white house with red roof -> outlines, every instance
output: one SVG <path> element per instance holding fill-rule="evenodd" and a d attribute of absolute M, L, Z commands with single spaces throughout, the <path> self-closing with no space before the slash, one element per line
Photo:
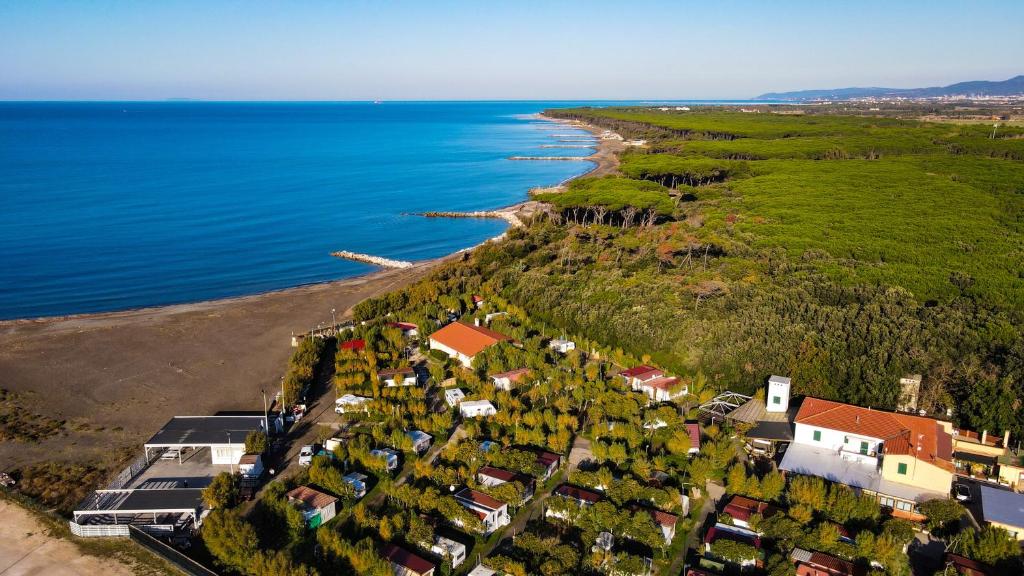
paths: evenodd
<path fill-rule="evenodd" d="M 678 522 L 678 516 L 661 510 L 634 505 L 630 508 L 635 512 L 643 511 L 647 512 L 660 530 L 662 534 L 666 544 L 670 544 L 675 535 L 675 529 Z"/>
<path fill-rule="evenodd" d="M 581 508 L 592 505 L 602 500 L 603 496 L 599 493 L 590 490 L 567 484 L 561 484 L 552 492 L 552 496 L 575 504 Z M 553 507 L 548 506 L 545 512 L 545 516 L 565 519 L 568 515 L 563 507 Z"/>
<path fill-rule="evenodd" d="M 681 382 L 679 378 L 667 376 L 665 372 L 660 369 L 646 365 L 641 365 L 619 373 L 634 392 L 642 392 L 653 402 L 665 402 L 686 395 L 689 388 Z"/>
<path fill-rule="evenodd" d="M 390 562 L 394 576 L 433 576 L 435 573 L 436 566 L 431 562 L 421 557 L 414 553 L 393 544 L 387 543 L 381 551 L 382 557 Z"/>
<path fill-rule="evenodd" d="M 412 367 L 402 367 L 398 368 L 389 368 L 378 371 L 378 377 L 386 387 L 409 386 L 416 385 L 418 381 L 416 376 L 415 371 Z"/>
<path fill-rule="evenodd" d="M 482 326 L 460 322 L 453 322 L 431 334 L 429 341 L 429 347 L 433 350 L 440 350 L 455 359 L 468 368 L 472 366 L 472 361 L 475 356 L 487 348 L 503 341 L 509 341 L 511 338 L 493 330 Z"/>
<path fill-rule="evenodd" d="M 531 372 L 529 368 L 521 368 L 491 375 L 490 378 L 495 388 L 501 390 L 510 391 L 518 384 L 523 382 L 527 378 Z"/>
<path fill-rule="evenodd" d="M 544 469 L 540 479 L 543 481 L 551 477 L 559 467 L 561 462 L 561 456 L 557 454 L 543 450 L 539 450 L 537 453 L 536 463 Z"/>
<path fill-rule="evenodd" d="M 763 518 L 767 518 L 775 515 L 780 512 L 780 509 L 768 503 L 752 499 L 738 495 L 734 495 L 722 510 L 722 514 L 727 514 L 732 520 L 733 525 L 743 528 L 750 529 L 750 520 L 755 514 L 759 515 Z"/>
<path fill-rule="evenodd" d="M 463 507 L 477 515 L 483 524 L 485 534 L 489 534 L 510 523 L 510 519 L 506 503 L 500 501 L 482 492 L 469 488 L 465 488 L 454 495 L 456 501 Z M 456 519 L 455 524 L 461 524 Z"/>
<path fill-rule="evenodd" d="M 952 427 L 950 423 L 914 415 L 890 412 L 809 397 L 804 400 L 795 418 L 794 439 L 779 467 L 784 471 L 821 477 L 875 495 L 883 506 L 892 509 L 895 516 L 916 520 L 923 518 L 916 507 L 926 500 L 948 498 L 955 470 L 952 460 Z"/>
<path fill-rule="evenodd" d="M 388 322 L 387 326 L 391 328 L 396 328 L 402 331 L 403 335 L 410 338 L 418 336 L 418 326 L 415 324 L 407 322 L 396 322 Z"/>
<path fill-rule="evenodd" d="M 498 486 L 512 482 L 518 482 L 524 486 L 524 501 L 532 497 L 535 489 L 536 481 L 533 477 L 528 475 L 490 466 L 482 466 L 477 473 L 477 482 L 481 485 L 487 487 L 493 487 Z"/>

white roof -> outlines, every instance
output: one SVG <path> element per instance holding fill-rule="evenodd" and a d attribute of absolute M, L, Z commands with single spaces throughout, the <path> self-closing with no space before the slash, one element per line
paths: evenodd
<path fill-rule="evenodd" d="M 771 375 L 769 379 L 769 383 L 773 383 L 789 385 L 791 384 L 791 378 L 789 377 L 779 376 L 775 375 Z"/>
<path fill-rule="evenodd" d="M 489 407 L 493 409 L 493 405 L 487 400 L 473 400 L 471 401 L 463 401 L 460 406 L 464 409 L 483 408 Z"/>
<path fill-rule="evenodd" d="M 487 565 L 480 564 L 470 571 L 467 576 L 493 576 L 497 574 L 497 571 L 486 566 Z"/>
<path fill-rule="evenodd" d="M 336 404 L 359 404 L 371 401 L 372 399 L 368 397 L 358 396 L 350 394 L 346 394 L 336 399 Z"/>
<path fill-rule="evenodd" d="M 461 389 L 457 388 L 452 388 L 454 389 L 449 389 L 445 390 L 446 399 L 458 400 L 465 397 L 465 393 Z"/>
<path fill-rule="evenodd" d="M 411 430 L 405 433 L 409 437 L 414 441 L 418 441 L 424 439 L 432 439 L 432 436 L 422 431 L 418 430 Z"/>

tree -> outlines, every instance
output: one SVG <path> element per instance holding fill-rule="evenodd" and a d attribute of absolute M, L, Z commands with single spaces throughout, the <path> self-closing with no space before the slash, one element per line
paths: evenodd
<path fill-rule="evenodd" d="M 782 473 L 777 470 L 773 469 L 762 478 L 760 487 L 762 496 L 765 500 L 774 501 L 780 497 L 785 487 L 785 479 Z"/>
<path fill-rule="evenodd" d="M 986 524 L 979 533 L 972 528 L 968 528 L 961 534 L 961 553 L 966 557 L 998 567 L 1020 562 L 1020 549 L 1017 541 L 1004 529 Z"/>
<path fill-rule="evenodd" d="M 201 532 L 205 546 L 222 566 L 244 573 L 248 572 L 248 568 L 253 560 L 259 553 L 259 541 L 256 533 L 251 524 L 244 521 L 236 511 L 222 509 L 218 509 L 211 512 L 204 521 Z"/>
<path fill-rule="evenodd" d="M 964 509 L 957 501 L 947 498 L 940 498 L 926 501 L 920 504 L 921 513 L 927 517 L 927 521 L 926 525 L 929 530 L 939 533 L 950 533 L 954 528 L 954 524 L 958 522 L 964 513 Z"/>
<path fill-rule="evenodd" d="M 219 508 L 230 508 L 236 505 L 239 495 L 239 484 L 237 476 L 225 471 L 218 474 L 202 492 L 202 496 L 204 503 L 207 507 L 212 509 Z"/>
<path fill-rule="evenodd" d="M 245 452 L 251 454 L 263 454 L 267 448 L 267 434 L 261 430 L 253 430 L 245 437 Z"/>
<path fill-rule="evenodd" d="M 743 463 L 736 463 L 729 469 L 726 480 L 727 486 L 727 491 L 732 494 L 746 494 L 747 480 L 747 474 Z"/>
<path fill-rule="evenodd" d="M 825 508 L 827 495 L 824 482 L 821 478 L 809 476 L 796 476 L 791 481 L 789 491 L 789 499 L 792 503 L 806 506 L 813 511 L 820 511 Z"/>

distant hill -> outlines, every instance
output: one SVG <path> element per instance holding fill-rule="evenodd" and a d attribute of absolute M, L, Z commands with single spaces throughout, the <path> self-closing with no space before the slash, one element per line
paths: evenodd
<path fill-rule="evenodd" d="M 902 89 L 875 87 L 853 87 L 833 89 L 822 89 L 767 93 L 758 96 L 755 100 L 789 100 L 794 101 L 817 100 L 840 100 L 869 97 L 899 97 L 922 98 L 964 95 L 1004 96 L 1024 94 L 1024 75 L 1019 75 L 1004 81 L 974 81 L 962 82 L 942 87 L 937 87 Z"/>

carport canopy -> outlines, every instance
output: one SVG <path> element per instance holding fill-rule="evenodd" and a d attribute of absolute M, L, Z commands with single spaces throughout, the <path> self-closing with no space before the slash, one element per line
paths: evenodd
<path fill-rule="evenodd" d="M 233 444 L 244 444 L 246 436 L 253 431 L 265 431 L 265 417 L 261 415 L 254 416 L 175 416 L 144 445 L 147 457 L 150 449 L 174 449 L 212 447 Z"/>

